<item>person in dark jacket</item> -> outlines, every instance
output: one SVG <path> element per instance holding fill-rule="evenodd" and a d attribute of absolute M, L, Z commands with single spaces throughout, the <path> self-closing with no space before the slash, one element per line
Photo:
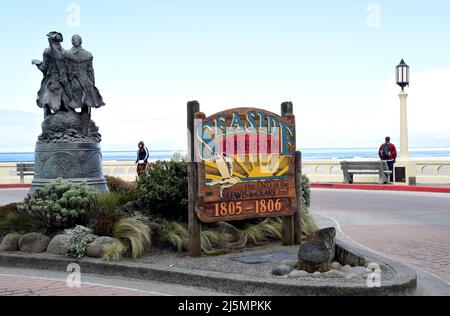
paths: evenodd
<path fill-rule="evenodd" d="M 137 172 L 138 176 L 140 176 L 146 171 L 148 164 L 149 155 L 149 151 L 144 142 L 142 141 L 138 144 L 137 158 L 136 162 L 137 166 Z"/>
<path fill-rule="evenodd" d="M 394 181 L 394 166 L 396 162 L 397 156 L 397 150 L 395 145 L 391 143 L 391 139 L 390 137 L 386 137 L 385 142 L 386 143 L 382 144 L 379 150 L 379 156 L 381 160 L 386 161 L 387 161 L 388 166 L 390 171 L 392 171 L 390 178 L 390 182 L 393 183 Z"/>

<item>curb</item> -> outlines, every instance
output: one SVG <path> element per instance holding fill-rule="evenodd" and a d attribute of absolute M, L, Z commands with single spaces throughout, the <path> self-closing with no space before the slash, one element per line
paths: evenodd
<path fill-rule="evenodd" d="M 4 185 L 0 184 L 0 189 L 27 189 L 31 188 L 31 185 L 27 184 L 8 184 Z"/>
<path fill-rule="evenodd" d="M 369 288 L 360 284 L 344 282 L 340 283 L 304 281 L 300 280 L 268 277 L 256 277 L 232 273 L 226 273 L 170 267 L 132 261 L 126 261 L 116 264 L 110 264 L 98 259 L 85 258 L 78 260 L 62 257 L 43 254 L 34 255 L 18 253 L 0 253 L 0 266 L 7 267 L 62 271 L 67 271 L 67 266 L 72 263 L 79 264 L 83 273 L 106 276 L 127 278 L 198 287 L 221 292 L 251 296 L 395 296 L 411 294 L 417 287 L 417 273 L 410 268 L 392 260 L 339 241 L 340 244 L 366 257 L 369 261 L 382 263 L 385 268 L 395 271 L 395 276 L 388 280 L 382 280 L 382 288 Z"/>
<path fill-rule="evenodd" d="M 385 191 L 393 191 L 416 192 L 441 193 L 445 193 L 450 194 L 450 187 L 436 187 L 414 186 L 406 186 L 392 185 L 358 184 L 315 184 L 311 184 L 311 187 L 317 189 L 333 189 L 356 190 L 362 190 Z"/>

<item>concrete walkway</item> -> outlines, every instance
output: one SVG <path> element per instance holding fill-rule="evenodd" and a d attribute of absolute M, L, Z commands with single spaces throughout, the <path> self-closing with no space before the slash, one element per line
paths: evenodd
<path fill-rule="evenodd" d="M 11 203 L 22 202 L 28 193 L 30 189 L 1 189 L 0 192 L 0 206 L 5 205 Z"/>
<path fill-rule="evenodd" d="M 313 214 L 324 215 L 337 221 L 345 234 L 357 242 L 399 261 L 424 270 L 439 276 L 447 281 L 450 281 L 450 195 L 446 194 L 421 193 L 413 192 L 357 191 L 327 189 L 315 189 L 312 198 L 313 203 L 312 210 Z"/>

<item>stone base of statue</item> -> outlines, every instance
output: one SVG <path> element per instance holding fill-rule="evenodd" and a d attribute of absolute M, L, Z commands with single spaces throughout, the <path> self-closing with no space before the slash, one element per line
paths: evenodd
<path fill-rule="evenodd" d="M 59 178 L 69 180 L 75 183 L 85 183 L 102 191 L 107 192 L 108 188 L 106 180 L 103 174 L 101 149 L 99 143 L 37 143 L 35 157 L 35 175 L 32 184 L 33 189 L 44 186 Z"/>

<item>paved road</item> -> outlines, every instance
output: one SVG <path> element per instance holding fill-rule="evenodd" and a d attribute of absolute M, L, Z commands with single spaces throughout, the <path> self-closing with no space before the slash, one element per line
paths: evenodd
<path fill-rule="evenodd" d="M 22 202 L 25 197 L 28 193 L 30 189 L 1 189 L 0 192 L 0 206 L 3 205 L 10 204 L 8 203 Z"/>
<path fill-rule="evenodd" d="M 313 191 L 312 204 L 312 212 L 330 217 L 338 221 L 344 233 L 355 241 L 390 257 L 432 273 L 450 282 L 450 194 L 441 194 L 423 193 L 375 191 L 337 190 L 318 189 Z"/>

